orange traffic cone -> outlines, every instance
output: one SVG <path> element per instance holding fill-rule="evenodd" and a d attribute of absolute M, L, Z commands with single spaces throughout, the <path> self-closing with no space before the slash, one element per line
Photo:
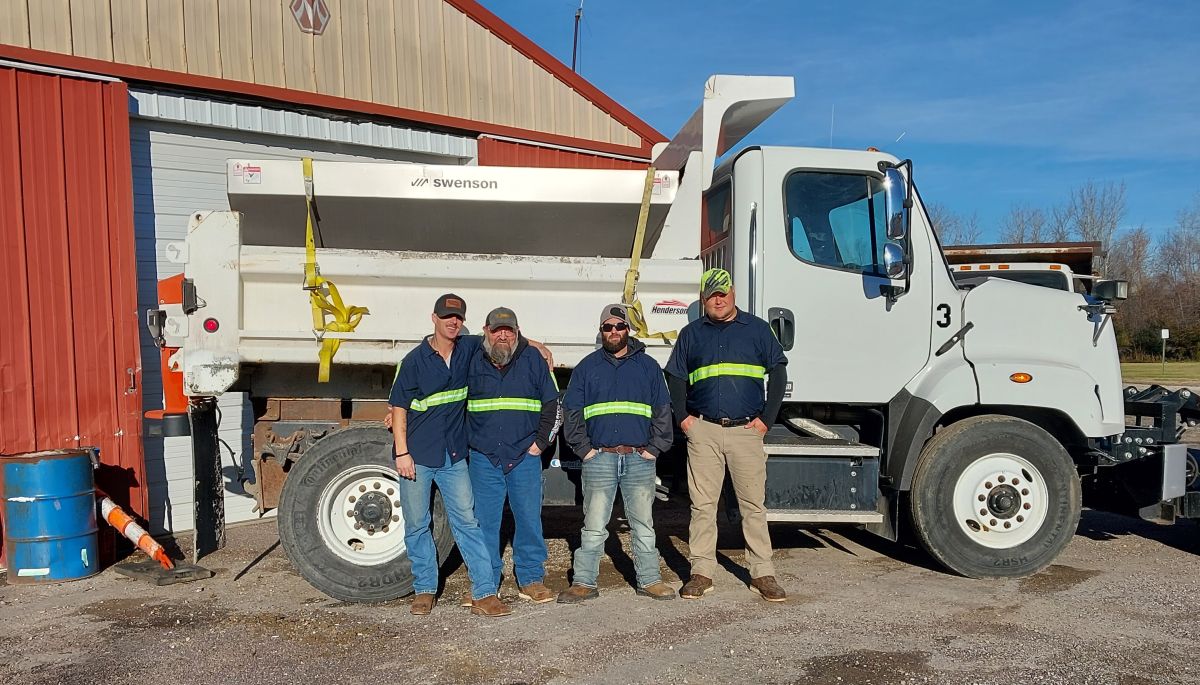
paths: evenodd
<path fill-rule="evenodd" d="M 165 570 L 172 570 L 174 565 L 167 555 L 163 547 L 148 534 L 134 519 L 105 495 L 100 505 L 102 517 L 146 554 L 160 563 Z"/>

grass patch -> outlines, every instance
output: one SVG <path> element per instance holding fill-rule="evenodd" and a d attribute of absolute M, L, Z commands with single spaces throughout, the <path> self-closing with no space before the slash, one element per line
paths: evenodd
<path fill-rule="evenodd" d="M 1173 385 L 1200 384 L 1200 362 L 1168 362 L 1165 367 L 1160 363 L 1151 362 L 1147 363 L 1121 363 L 1122 375 L 1125 382 L 1155 383 Z"/>

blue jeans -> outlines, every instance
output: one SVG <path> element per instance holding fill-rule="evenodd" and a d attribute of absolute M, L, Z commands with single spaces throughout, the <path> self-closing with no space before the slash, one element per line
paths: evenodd
<path fill-rule="evenodd" d="M 634 454 L 624 455 L 602 451 L 582 463 L 582 480 L 584 519 L 580 546 L 574 554 L 574 584 L 596 588 L 600 562 L 608 534 L 607 529 L 618 487 L 621 491 L 626 516 L 629 522 L 637 585 L 642 588 L 659 582 L 661 578 L 652 513 L 655 490 L 656 462 Z"/>
<path fill-rule="evenodd" d="M 524 586 L 543 581 L 545 575 L 544 564 L 547 558 L 547 549 L 542 526 L 542 464 L 540 456 L 526 454 L 519 464 L 506 475 L 502 467 L 494 465 L 485 454 L 472 450 L 470 454 L 469 472 L 475 497 L 475 513 L 487 545 L 492 554 L 493 578 L 498 588 L 503 567 L 503 552 L 500 541 L 500 530 L 506 496 L 514 518 L 515 530 L 513 540 L 513 565 L 518 586 Z"/>
<path fill-rule="evenodd" d="M 491 578 L 491 560 L 482 532 L 474 514 L 474 502 L 466 460 L 451 464 L 448 453 L 443 466 L 434 468 L 417 464 L 415 481 L 401 478 L 399 482 L 399 493 L 405 528 L 405 542 L 414 577 L 414 592 L 436 594 L 439 579 L 437 551 L 431 531 L 431 488 L 435 482 L 441 493 L 453 536 L 467 567 L 472 586 L 472 598 L 477 600 L 497 593 L 497 587 Z"/>

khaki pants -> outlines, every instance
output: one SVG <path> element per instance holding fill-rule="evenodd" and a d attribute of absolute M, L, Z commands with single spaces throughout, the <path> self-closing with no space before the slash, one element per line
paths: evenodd
<path fill-rule="evenodd" d="M 761 435 L 755 430 L 741 426 L 723 427 L 699 419 L 693 422 L 687 434 L 688 450 L 688 482 L 691 507 L 689 539 L 691 574 L 713 578 L 716 571 L 716 511 L 727 467 L 732 480 L 741 512 L 746 558 L 751 576 L 755 578 L 775 575 L 765 505 L 766 456 Z"/>

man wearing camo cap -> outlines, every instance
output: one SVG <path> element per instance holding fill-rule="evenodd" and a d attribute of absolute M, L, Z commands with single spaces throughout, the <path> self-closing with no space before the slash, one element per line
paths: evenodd
<path fill-rule="evenodd" d="M 699 289 L 705 315 L 683 328 L 666 367 L 674 414 L 688 440 L 688 482 L 691 511 L 689 534 L 691 577 L 679 593 L 686 599 L 698 599 L 714 588 L 712 579 L 716 571 L 716 506 L 728 469 L 740 507 L 752 589 L 768 601 L 784 602 L 787 593 L 776 583 L 765 505 L 766 455 L 762 440 L 780 410 L 787 381 L 784 351 L 767 322 L 736 307 L 732 279 L 727 270 L 716 268 L 704 272 Z"/>

